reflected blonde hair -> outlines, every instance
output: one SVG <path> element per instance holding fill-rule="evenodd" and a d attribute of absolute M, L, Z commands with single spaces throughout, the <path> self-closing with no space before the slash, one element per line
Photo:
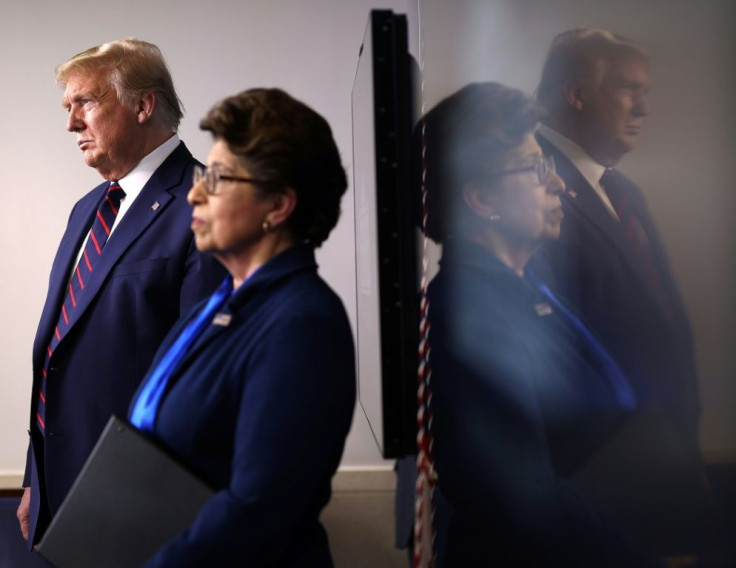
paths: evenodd
<path fill-rule="evenodd" d="M 551 114 L 565 107 L 565 86 L 570 83 L 575 83 L 588 92 L 593 92 L 600 86 L 606 66 L 616 61 L 637 60 L 648 66 L 650 58 L 642 48 L 620 35 L 600 29 L 576 28 L 559 34 L 553 40 L 542 73 L 536 96 L 538 100 Z"/>

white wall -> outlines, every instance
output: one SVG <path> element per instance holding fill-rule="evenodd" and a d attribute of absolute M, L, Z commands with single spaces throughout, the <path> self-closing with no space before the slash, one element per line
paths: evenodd
<path fill-rule="evenodd" d="M 729 0 L 514 0 L 418 0 L 425 59 L 425 102 L 428 108 L 470 81 L 496 81 L 531 92 L 536 88 L 549 44 L 556 33 L 579 26 L 611 29 L 645 45 L 653 57 L 652 115 L 647 121 L 639 147 L 621 163 L 621 168 L 642 186 L 660 228 L 695 329 L 703 412 L 701 436 L 703 450 L 710 459 L 736 459 L 736 304 L 736 229 L 733 221 L 736 208 L 736 114 L 733 101 L 736 82 L 735 4 Z"/>
<path fill-rule="evenodd" d="M 0 475 L 21 473 L 25 460 L 31 380 L 31 346 L 45 296 L 51 262 L 73 203 L 100 181 L 96 172 L 85 166 L 70 134 L 64 130 L 65 114 L 60 105 L 61 92 L 53 80 L 53 68 L 77 52 L 112 39 L 134 36 L 154 43 L 162 49 L 187 112 L 179 133 L 196 157 L 205 159 L 210 145 L 209 135 L 199 131 L 197 123 L 216 100 L 251 87 L 277 85 L 322 113 L 331 124 L 350 178 L 352 153 L 350 96 L 359 50 L 370 8 L 389 8 L 399 13 L 416 14 L 416 1 L 384 0 L 378 5 L 369 0 L 241 0 L 129 0 L 122 2 L 75 0 L 25 0 L 21 2 L 3 2 L 0 8 L 0 67 L 3 76 L 0 97 L 2 139 L 0 145 L 0 260 L 5 276 L 0 283 L 0 447 Z M 355 317 L 354 254 L 352 192 L 344 196 L 342 220 L 318 255 L 322 274 L 341 296 L 353 322 Z M 362 411 L 357 409 L 343 460 L 346 466 L 385 466 L 373 442 Z"/>

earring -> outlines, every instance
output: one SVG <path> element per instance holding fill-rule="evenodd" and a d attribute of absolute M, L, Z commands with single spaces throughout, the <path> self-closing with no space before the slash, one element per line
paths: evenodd
<path fill-rule="evenodd" d="M 262 227 L 264 233 L 269 233 L 271 229 L 272 228 L 270 223 L 268 220 L 264 220 Z"/>
<path fill-rule="evenodd" d="M 487 218 L 492 222 L 496 222 L 500 220 L 500 215 L 496 214 L 492 214 Z"/>

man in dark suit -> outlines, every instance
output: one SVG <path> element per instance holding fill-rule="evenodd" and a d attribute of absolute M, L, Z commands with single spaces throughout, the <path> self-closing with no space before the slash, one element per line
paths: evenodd
<path fill-rule="evenodd" d="M 57 69 L 57 82 L 64 88 L 63 105 L 68 115 L 67 130 L 74 133 L 87 165 L 96 169 L 106 181 L 84 196 L 73 208 L 52 266 L 48 292 L 33 347 L 33 385 L 30 440 L 24 483 L 25 490 L 18 512 L 21 531 L 31 546 L 39 541 L 51 517 L 58 509 L 111 414 L 125 415 L 130 401 L 159 344 L 181 313 L 214 290 L 225 274 L 217 262 L 196 252 L 190 228 L 191 210 L 186 201 L 196 161 L 175 133 L 183 113 L 169 72 L 159 49 L 150 43 L 131 39 L 111 42 L 76 55 Z"/>
<path fill-rule="evenodd" d="M 539 258 L 540 266 L 550 267 L 559 293 L 571 303 L 597 333 L 626 373 L 636 394 L 639 411 L 614 440 L 579 477 L 596 507 L 656 545 L 663 555 L 690 552 L 702 547 L 703 535 L 694 536 L 708 509 L 698 442 L 699 403 L 696 368 L 689 322 L 655 225 L 640 189 L 614 167 L 634 148 L 649 110 L 649 60 L 641 48 L 607 31 L 579 29 L 559 34 L 552 44 L 538 90 L 538 99 L 549 112 L 537 135 L 543 152 L 554 157 L 558 172 L 568 188 L 562 202 L 565 216 L 559 241 L 546 244 Z M 610 484 L 599 484 L 600 478 L 617 475 L 619 492 L 610 492 Z"/>

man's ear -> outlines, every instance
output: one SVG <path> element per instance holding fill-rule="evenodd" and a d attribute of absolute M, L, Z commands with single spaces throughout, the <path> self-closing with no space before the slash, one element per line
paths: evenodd
<path fill-rule="evenodd" d="M 153 114 L 156 104 L 156 95 L 153 91 L 145 94 L 137 101 L 135 110 L 137 118 L 139 124 L 143 124 L 150 120 Z"/>
<path fill-rule="evenodd" d="M 275 228 L 282 224 L 290 217 L 297 205 L 298 199 L 296 191 L 291 186 L 268 197 L 272 200 L 273 206 L 272 210 L 268 214 L 266 219 L 272 228 Z"/>
<path fill-rule="evenodd" d="M 488 219 L 493 215 L 497 214 L 495 202 L 496 200 L 494 194 L 485 187 L 480 186 L 475 182 L 470 181 L 466 183 L 463 189 L 463 199 L 468 208 L 481 218 Z"/>
<path fill-rule="evenodd" d="M 583 110 L 584 104 L 583 90 L 579 83 L 573 81 L 565 83 L 564 88 L 565 99 L 569 107 L 578 112 Z"/>

